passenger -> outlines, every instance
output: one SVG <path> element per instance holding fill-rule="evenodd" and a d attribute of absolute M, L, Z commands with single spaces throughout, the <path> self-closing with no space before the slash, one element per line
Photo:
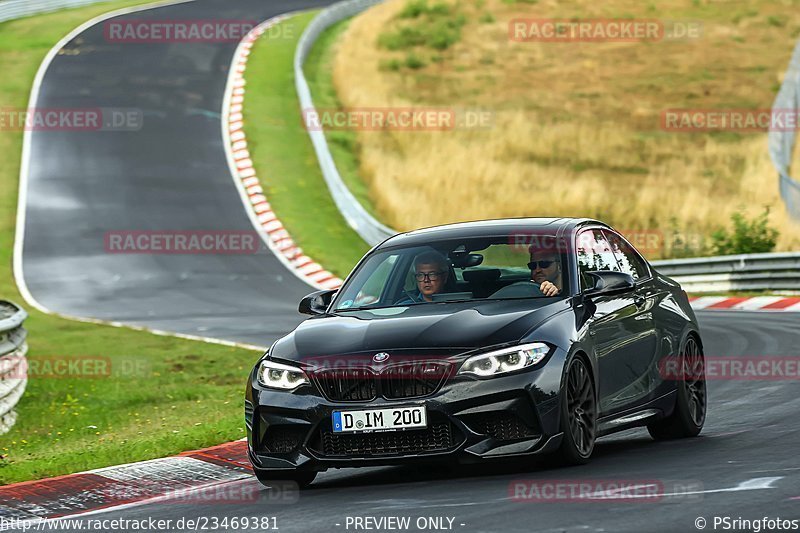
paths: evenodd
<path fill-rule="evenodd" d="M 407 298 L 399 302 L 398 305 L 403 305 L 411 303 L 433 302 L 432 295 L 442 292 L 447 281 L 449 273 L 449 262 L 445 256 L 434 250 L 418 254 L 414 261 L 414 274 L 417 286 L 417 291 L 410 293 L 406 292 Z"/>

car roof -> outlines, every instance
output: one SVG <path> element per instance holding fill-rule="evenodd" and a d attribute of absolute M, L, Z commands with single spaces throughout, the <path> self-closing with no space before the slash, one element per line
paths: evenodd
<path fill-rule="evenodd" d="M 406 246 L 423 245 L 433 241 L 464 238 L 485 237 L 504 235 L 510 235 L 518 232 L 533 231 L 554 235 L 564 231 L 570 231 L 578 226 L 588 224 L 607 225 L 596 220 L 585 218 L 507 218 L 464 222 L 423 228 L 396 235 L 383 242 L 380 247 L 389 246 Z"/>

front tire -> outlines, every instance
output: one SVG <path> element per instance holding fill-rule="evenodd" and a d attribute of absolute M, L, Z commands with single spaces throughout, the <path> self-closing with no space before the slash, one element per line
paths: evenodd
<path fill-rule="evenodd" d="M 274 487 L 287 482 L 292 482 L 296 483 L 300 489 L 308 488 L 315 479 L 317 472 L 300 472 L 292 471 L 286 472 L 282 471 L 258 470 L 254 470 L 256 476 L 260 483 L 266 487 Z"/>
<path fill-rule="evenodd" d="M 693 337 L 689 337 L 680 359 L 682 371 L 678 379 L 676 404 L 673 412 L 670 416 L 648 425 L 649 434 L 656 440 L 662 440 L 692 437 L 696 436 L 701 432 L 705 419 L 707 403 L 707 397 L 704 367 L 704 357 L 698 341 Z"/>
<path fill-rule="evenodd" d="M 594 382 L 584 360 L 576 356 L 570 363 L 567 372 L 562 396 L 561 423 L 563 437 L 558 453 L 563 463 L 570 465 L 586 464 L 589 460 L 593 451 L 597 433 L 597 408 Z"/>

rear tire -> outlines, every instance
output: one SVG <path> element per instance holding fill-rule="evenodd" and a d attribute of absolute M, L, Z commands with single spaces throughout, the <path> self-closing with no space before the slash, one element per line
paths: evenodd
<path fill-rule="evenodd" d="M 594 382 L 585 361 L 577 356 L 571 361 L 567 370 L 562 398 L 561 413 L 561 424 L 563 435 L 561 444 L 557 453 L 563 463 L 567 465 L 587 464 L 593 451 L 597 433 L 597 408 Z"/>
<path fill-rule="evenodd" d="M 288 482 L 296 483 L 300 489 L 308 488 L 315 479 L 317 472 L 300 472 L 292 471 L 286 472 L 277 470 L 254 470 L 255 474 L 259 482 L 266 487 L 272 487 L 279 486 Z"/>
<path fill-rule="evenodd" d="M 707 403 L 707 397 L 704 367 L 704 357 L 699 342 L 693 337 L 689 337 L 680 359 L 681 363 L 682 375 L 678 376 L 676 405 L 671 415 L 647 426 L 650 435 L 657 440 L 664 440 L 691 437 L 697 436 L 701 432 L 705 419 Z"/>

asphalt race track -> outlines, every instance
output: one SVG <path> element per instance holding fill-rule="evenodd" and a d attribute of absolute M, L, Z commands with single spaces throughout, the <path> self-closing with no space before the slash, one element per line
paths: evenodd
<path fill-rule="evenodd" d="M 321 474 L 310 489 L 290 497 L 278 491 L 261 490 L 257 480 L 243 481 L 220 492 L 230 499 L 198 505 L 169 501 L 92 514 L 91 519 L 160 520 L 203 517 L 210 524 L 235 517 L 275 517 L 280 532 L 356 531 L 354 517 L 412 517 L 408 531 L 419 531 L 415 521 L 421 517 L 445 517 L 453 519 L 451 530 L 469 532 L 489 531 L 586 532 L 698 531 L 693 524 L 699 516 L 709 521 L 706 530 L 712 531 L 713 516 L 752 519 L 771 518 L 800 519 L 800 463 L 797 458 L 800 435 L 795 421 L 800 407 L 797 381 L 793 381 L 709 381 L 709 416 L 699 438 L 655 443 L 644 430 L 627 431 L 598 441 L 591 464 L 570 468 L 550 468 L 546 457 L 535 462 L 515 462 L 454 470 L 406 467 L 334 470 Z M 800 356 L 800 347 L 796 341 L 798 318 L 792 314 L 708 312 L 700 316 L 707 356 Z M 508 487 L 516 480 L 533 482 L 623 481 L 655 485 L 662 497 L 651 500 L 592 501 L 588 502 L 550 501 L 511 501 Z"/>
<path fill-rule="evenodd" d="M 105 39 L 103 22 L 86 30 L 55 57 L 43 79 L 37 108 L 55 109 L 143 109 L 141 131 L 32 131 L 23 259 L 24 280 L 35 299 L 50 310 L 71 316 L 90 317 L 264 346 L 292 329 L 303 318 L 296 312 L 299 299 L 314 289 L 288 271 L 264 245 L 258 254 L 152 254 L 106 253 L 106 232 L 254 231 L 230 174 L 223 146 L 220 117 L 226 81 L 236 42 L 114 43 Z M 133 13 L 112 20 L 235 20 L 260 22 L 278 14 L 331 3 L 324 0 L 203 0 Z"/>
<path fill-rule="evenodd" d="M 33 296 L 53 311 L 264 345 L 300 322 L 296 301 L 311 289 L 288 272 L 268 251 L 255 255 L 137 255 L 104 253 L 104 233 L 116 230 L 253 230 L 225 163 L 219 119 L 225 80 L 234 44 L 117 45 L 105 43 L 101 27 L 93 27 L 66 48 L 74 52 L 57 56 L 44 79 L 39 106 L 56 108 L 113 106 L 146 108 L 142 132 L 34 133 L 32 146 L 23 275 Z M 436 530 L 431 523 L 420 529 L 417 518 L 440 519 L 437 530 L 590 532 L 595 531 L 696 531 L 695 519 L 703 517 L 713 532 L 713 517 L 800 519 L 800 436 L 796 420 L 800 409 L 798 381 L 709 381 L 709 415 L 700 438 L 656 443 L 642 430 L 633 430 L 599 441 L 590 465 L 565 469 L 550 467 L 547 458 L 452 470 L 408 467 L 331 471 L 321 474 L 310 489 L 292 497 L 260 487 L 255 480 L 237 482 L 240 494 L 258 494 L 258 499 L 190 504 L 165 501 L 94 513 L 91 519 L 172 519 L 174 525 L 181 517 L 208 519 L 206 530 L 263 531 L 267 528 L 210 527 L 226 518 L 272 517 L 280 532 L 404 530 L 371 521 L 380 517 L 412 517 L 407 531 Z M 699 314 L 707 356 L 800 356 L 799 317 L 793 313 L 708 312 Z M 515 501 L 510 486 L 515 481 L 625 481 L 640 485 L 657 485 L 665 495 L 654 500 Z M 265 18 L 316 3 L 255 0 L 204 0 L 130 15 L 138 19 Z M 354 517 L 371 519 L 357 528 Z"/>

